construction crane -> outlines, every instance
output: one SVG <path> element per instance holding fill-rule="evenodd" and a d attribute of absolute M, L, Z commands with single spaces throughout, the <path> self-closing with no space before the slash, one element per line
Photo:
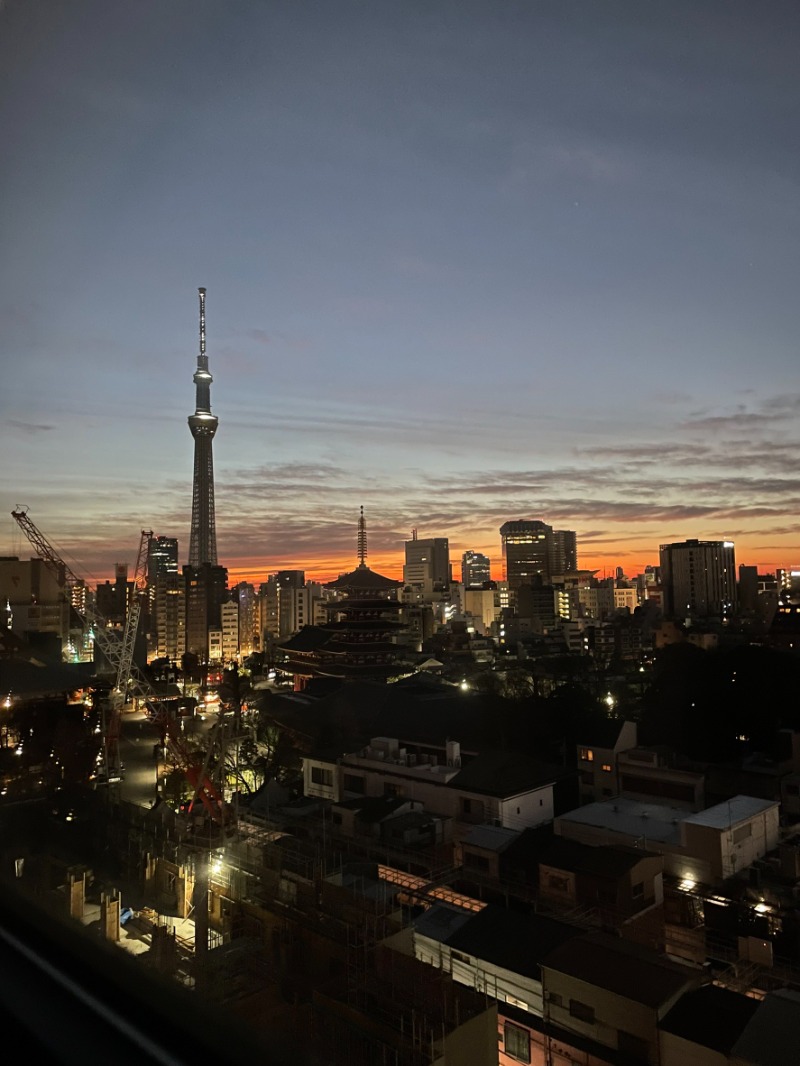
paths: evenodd
<path fill-rule="evenodd" d="M 235 828 L 234 810 L 225 800 L 222 791 L 212 779 L 210 765 L 215 746 L 213 742 L 208 744 L 204 753 L 191 750 L 181 735 L 175 717 L 162 712 L 156 716 L 155 720 L 161 731 L 164 745 L 169 752 L 176 767 L 180 769 L 193 789 L 193 795 L 187 806 L 187 813 L 192 820 L 198 799 L 208 819 L 224 837 L 230 834 Z M 223 728 L 220 720 L 213 731 L 220 734 Z M 205 831 L 209 835 L 208 830 L 212 827 L 208 826 Z"/>
<path fill-rule="evenodd" d="M 118 661 L 115 691 L 121 695 L 123 706 L 125 701 L 142 607 L 142 603 L 148 588 L 147 567 L 150 543 L 153 536 L 153 530 L 142 530 L 131 592 L 128 599 L 125 624 L 120 657 Z"/>
<path fill-rule="evenodd" d="M 134 665 L 132 659 L 141 605 L 140 595 L 133 594 L 133 610 L 127 613 L 125 630 L 120 641 L 118 631 L 109 628 L 107 620 L 88 604 L 81 610 L 72 605 L 81 620 L 90 627 L 94 642 L 103 653 L 115 678 L 115 684 L 108 701 L 101 702 L 102 763 L 100 769 L 108 783 L 112 780 L 112 771 L 119 768 L 119 746 L 120 718 L 130 677 L 134 685 L 145 698 L 152 694 L 152 686 Z M 60 585 L 71 590 L 83 584 L 82 579 L 76 575 L 30 518 L 26 508 L 19 508 L 11 514 L 44 563 L 55 575 Z M 152 532 L 142 531 L 136 579 L 141 582 L 146 564 L 141 561 L 144 552 L 144 559 Z"/>
<path fill-rule="evenodd" d="M 26 507 L 10 512 L 44 563 L 55 575 L 60 585 L 70 590 L 83 585 L 83 580 L 71 569 L 29 517 Z M 79 611 L 73 604 L 73 608 L 81 619 L 91 628 L 95 644 L 99 647 L 109 664 L 114 677 L 118 676 L 122 658 L 124 642 L 119 639 L 118 633 L 108 627 L 108 621 L 93 608 L 87 605 Z M 136 683 L 148 687 L 149 683 L 132 663 L 130 672 Z"/>
<path fill-rule="evenodd" d="M 194 791 L 187 812 L 192 814 L 198 800 L 214 825 L 230 830 L 233 820 L 232 811 L 225 801 L 220 788 L 213 782 L 209 770 L 213 746 L 209 746 L 204 762 L 189 750 L 179 733 L 174 719 L 168 712 L 161 697 L 133 662 L 133 652 L 143 596 L 146 590 L 146 561 L 152 531 L 142 530 L 133 590 L 124 633 L 121 640 L 97 611 L 90 607 L 75 612 L 92 629 L 96 643 L 112 667 L 115 683 L 102 728 L 105 771 L 118 764 L 118 743 L 121 713 L 128 688 L 146 702 L 149 714 L 161 731 L 164 744 L 176 765 L 184 774 Z M 30 518 L 26 508 L 19 507 L 11 514 L 44 563 L 56 576 L 60 585 L 70 589 L 83 584 L 82 580 L 76 575 Z"/>

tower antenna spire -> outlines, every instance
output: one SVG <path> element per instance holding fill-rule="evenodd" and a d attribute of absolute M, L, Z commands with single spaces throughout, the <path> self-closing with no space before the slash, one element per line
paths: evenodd
<path fill-rule="evenodd" d="M 205 321 L 205 301 L 206 291 L 205 287 L 198 287 L 199 301 L 199 355 L 201 359 L 206 359 L 206 344 Z"/>
<path fill-rule="evenodd" d="M 358 530 L 357 547 L 359 562 L 359 566 L 366 567 L 367 547 L 367 535 L 366 524 L 363 505 L 361 504 Z"/>

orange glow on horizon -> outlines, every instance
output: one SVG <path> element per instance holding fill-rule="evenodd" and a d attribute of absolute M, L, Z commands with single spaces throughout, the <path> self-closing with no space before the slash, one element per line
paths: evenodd
<path fill-rule="evenodd" d="M 227 565 L 230 586 L 246 581 L 256 586 L 266 581 L 268 576 L 282 570 L 304 570 L 307 581 L 326 583 L 356 568 L 359 560 L 350 555 L 337 558 L 312 559 L 303 565 L 295 560 L 282 560 L 273 556 L 259 559 L 230 560 Z M 616 557 L 611 550 L 600 555 L 578 552 L 578 565 L 581 570 L 594 570 L 598 579 L 615 576 L 617 567 L 621 566 L 625 577 L 632 579 L 644 572 L 647 566 L 659 566 L 659 553 L 657 548 L 646 553 L 638 549 L 635 554 L 628 549 L 622 549 Z M 366 562 L 371 569 L 389 578 L 403 580 L 403 557 L 394 553 L 368 555 Z M 766 562 L 746 556 L 736 560 L 737 572 L 740 565 L 756 566 L 760 573 L 774 573 L 777 568 L 798 569 L 791 561 Z M 492 580 L 501 581 L 504 577 L 501 557 L 498 550 L 493 557 L 489 551 L 485 551 L 492 561 Z M 451 555 L 453 581 L 460 581 L 460 551 Z"/>

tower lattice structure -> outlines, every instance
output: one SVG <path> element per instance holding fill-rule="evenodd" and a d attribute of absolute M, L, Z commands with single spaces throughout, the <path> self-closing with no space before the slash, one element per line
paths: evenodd
<path fill-rule="evenodd" d="M 187 420 L 195 443 L 192 512 L 189 557 L 189 566 L 217 565 L 217 559 L 212 443 L 218 424 L 218 418 L 211 413 L 210 388 L 213 380 L 208 368 L 205 331 L 205 303 L 206 289 L 201 287 L 198 291 L 200 307 L 200 345 L 196 371 L 193 378 L 196 388 L 196 410 Z"/>

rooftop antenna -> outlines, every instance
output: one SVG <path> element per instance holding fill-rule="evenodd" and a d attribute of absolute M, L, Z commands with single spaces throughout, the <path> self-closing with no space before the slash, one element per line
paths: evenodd
<path fill-rule="evenodd" d="M 364 508 L 361 504 L 357 542 L 357 550 L 360 567 L 366 567 L 367 547 L 367 537 L 366 524 L 364 516 Z"/>

